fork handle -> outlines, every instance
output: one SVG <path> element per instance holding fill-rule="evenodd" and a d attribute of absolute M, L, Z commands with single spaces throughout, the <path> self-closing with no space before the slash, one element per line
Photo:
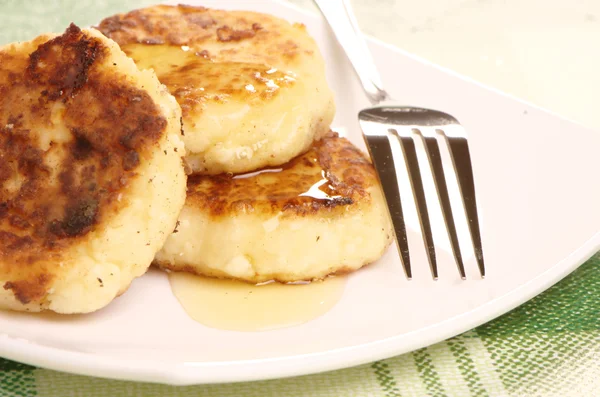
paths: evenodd
<path fill-rule="evenodd" d="M 366 43 L 359 30 L 358 25 L 350 4 L 349 0 L 314 0 L 332 29 L 338 41 L 344 50 L 354 69 L 362 85 L 365 92 L 371 103 L 375 105 L 389 98 L 388 94 L 383 89 L 380 77 Z"/>

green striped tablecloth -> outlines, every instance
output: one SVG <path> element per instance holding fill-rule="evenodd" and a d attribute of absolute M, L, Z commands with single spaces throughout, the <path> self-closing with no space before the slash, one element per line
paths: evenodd
<path fill-rule="evenodd" d="M 596 255 L 578 270 L 553 288 L 503 317 L 469 332 L 433 346 L 394 358 L 354 368 L 316 375 L 272 381 L 219 385 L 180 387 L 99 379 L 66 374 L 32 367 L 0 359 L 0 396 L 41 396 L 64 397 L 73 396 L 108 397 L 131 396 L 387 396 L 490 396 L 591 397 L 600 395 L 600 255 Z M 154 3 L 149 0 L 0 0 L 0 43 L 28 39 L 43 31 L 61 31 L 72 20 L 82 25 L 94 24 L 98 17 Z M 390 0 L 380 0 L 385 6 Z M 300 4 L 308 1 L 294 0 Z"/>
<path fill-rule="evenodd" d="M 328 397 L 349 396 L 398 397 L 447 396 L 592 397 L 600 395 L 600 255 L 597 255 L 560 283 L 536 298 L 506 315 L 474 330 L 433 346 L 397 357 L 354 368 L 321 374 L 280 380 L 233 384 L 179 387 L 142 383 L 106 380 L 66 374 L 32 367 L 0 359 L 0 396 L 82 397 L 159 396 L 222 396 L 232 397 L 303 396 Z"/>

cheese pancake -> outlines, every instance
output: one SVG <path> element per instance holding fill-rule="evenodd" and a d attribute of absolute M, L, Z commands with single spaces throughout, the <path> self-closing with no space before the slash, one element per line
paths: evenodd
<path fill-rule="evenodd" d="M 290 23 L 272 16 L 253 12 L 214 10 L 201 7 L 160 5 L 106 18 L 98 27 L 108 37 L 113 38 L 141 69 L 152 68 L 182 106 L 188 164 L 194 173 L 213 174 L 225 172 L 239 173 L 282 164 L 308 149 L 312 142 L 327 132 L 334 115 L 334 100 L 326 80 L 324 62 L 317 46 L 303 25 Z"/>
<path fill-rule="evenodd" d="M 0 48 L 0 308 L 28 311 L 50 310 L 62 313 L 82 313 L 97 310 L 125 291 L 133 279 L 143 274 L 173 228 L 185 200 L 186 178 L 183 165 L 184 146 L 181 140 L 181 113 L 176 101 L 160 83 L 152 71 L 141 72 L 115 43 L 94 30 L 82 30 L 72 24 L 61 36 L 43 35 L 30 42 L 11 44 Z"/>
<path fill-rule="evenodd" d="M 320 279 L 330 274 L 355 270 L 378 259 L 390 243 L 393 235 L 387 209 L 373 167 L 364 155 L 348 141 L 332 133 L 318 142 L 307 152 L 283 166 L 240 175 L 191 176 L 188 182 L 188 196 L 176 229 L 156 256 L 155 263 L 161 268 L 223 278 L 231 278 L 254 282 L 273 280 L 284 282 Z"/>

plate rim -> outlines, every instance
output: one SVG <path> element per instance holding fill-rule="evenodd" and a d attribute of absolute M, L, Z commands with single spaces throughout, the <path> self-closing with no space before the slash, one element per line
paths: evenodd
<path fill-rule="evenodd" d="M 472 310 L 419 330 L 362 344 L 319 352 L 272 358 L 201 363 L 195 362 L 163 362 L 156 360 L 115 359 L 108 356 L 99 356 L 89 353 L 71 351 L 44 345 L 0 333 L 0 357 L 43 368 L 74 374 L 111 379 L 177 385 L 217 384 L 276 379 L 312 374 L 348 368 L 399 355 L 437 343 L 477 327 L 502 315 L 535 297 L 560 281 L 576 269 L 600 250 L 600 229 L 594 235 L 564 258 L 525 283 L 505 294 Z M 494 93 L 542 111 L 547 114 L 593 132 L 597 131 L 549 110 L 482 83 L 474 79 L 410 53 L 400 48 L 373 37 L 367 36 L 369 44 L 380 46 L 401 56 L 406 57 Z M 282 0 L 269 0 L 303 15 L 308 18 L 319 18 L 318 14 Z"/>

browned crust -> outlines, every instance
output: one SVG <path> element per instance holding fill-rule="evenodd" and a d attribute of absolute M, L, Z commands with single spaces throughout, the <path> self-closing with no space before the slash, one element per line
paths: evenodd
<path fill-rule="evenodd" d="M 51 279 L 50 274 L 40 274 L 36 277 L 28 280 L 10 281 L 6 282 L 3 287 L 6 290 L 12 290 L 15 296 L 21 303 L 26 304 L 30 303 L 33 299 L 39 299 L 45 296 L 47 288 Z"/>
<path fill-rule="evenodd" d="M 253 23 L 250 29 L 237 30 L 232 28 L 227 25 L 224 25 L 216 29 L 217 40 L 221 42 L 238 41 L 248 38 L 253 38 L 256 34 L 263 27 L 258 23 Z"/>
<path fill-rule="evenodd" d="M 301 53 L 312 58 L 316 47 L 303 28 L 272 16 L 253 12 L 216 10 L 203 7 L 158 5 L 112 16 L 103 20 L 98 27 L 101 32 L 118 43 L 125 52 L 143 69 L 150 68 L 154 69 L 160 81 L 165 84 L 180 104 L 185 122 L 191 126 L 208 105 L 214 103 L 221 104 L 233 99 L 253 106 L 272 100 L 284 89 L 293 85 L 296 80 L 286 72 L 293 69 L 292 65 L 301 59 Z M 165 59 L 169 59 L 170 67 L 162 65 Z M 281 71 L 272 71 L 273 67 L 285 69 L 285 73 Z M 187 45 L 185 55 L 180 49 Z"/>
<path fill-rule="evenodd" d="M 119 202 L 118 197 L 127 190 L 141 162 L 150 156 L 151 149 L 164 133 L 167 123 L 161 112 L 148 93 L 132 86 L 125 76 L 119 76 L 111 70 L 113 64 L 107 64 L 110 51 L 102 40 L 86 34 L 72 24 L 64 34 L 40 44 L 32 54 L 24 54 L 9 46 L 0 51 L 0 280 L 6 280 L 3 288 L 13 291 L 18 300 L 24 303 L 41 300 L 58 271 L 58 266 L 65 250 L 83 239 L 123 206 L 127 201 Z M 69 141 L 51 142 L 47 148 L 40 144 L 46 130 L 54 130 L 53 123 L 59 112 L 60 121 L 70 134 Z"/>
<path fill-rule="evenodd" d="M 131 43 L 156 44 L 183 45 L 198 41 L 211 39 L 222 42 L 235 41 L 254 37 L 261 28 L 260 24 L 255 22 L 244 28 L 235 25 L 230 27 L 225 21 L 234 22 L 221 17 L 221 12 L 201 6 L 197 7 L 184 5 L 171 6 L 159 5 L 142 9 L 135 10 L 125 14 L 118 14 L 104 19 L 97 27 L 103 34 L 122 45 Z M 222 19 L 219 23 L 216 19 Z"/>
<path fill-rule="evenodd" d="M 224 56 L 229 57 L 240 50 L 236 46 L 241 42 L 255 50 L 257 55 L 262 59 L 272 54 L 273 60 L 281 58 L 291 60 L 301 53 L 312 55 L 313 49 L 303 48 L 289 38 L 285 32 L 294 29 L 304 29 L 303 25 L 292 25 L 281 19 L 266 14 L 244 11 L 228 11 L 181 5 L 175 6 L 159 5 L 112 16 L 101 21 L 97 28 L 105 35 L 121 45 L 138 43 L 152 45 L 161 44 L 177 46 L 188 45 L 200 52 L 204 46 L 213 46 L 217 43 L 225 44 L 234 42 L 235 46 L 221 46 Z"/>
<path fill-rule="evenodd" d="M 154 69 L 161 83 L 165 84 L 180 105 L 185 122 L 193 126 L 196 119 L 204 110 L 208 104 L 215 103 L 221 104 L 233 100 L 252 106 L 268 102 L 274 98 L 283 90 L 294 85 L 295 80 L 290 74 L 279 71 L 270 71 L 271 67 L 267 65 L 232 62 L 215 63 L 208 59 L 207 51 L 197 52 L 190 51 L 185 53 L 179 48 L 171 48 L 165 53 L 160 53 L 166 49 L 161 46 L 150 47 L 137 45 L 125 45 L 121 48 L 141 69 L 150 68 Z M 166 67 L 157 67 L 156 63 L 170 58 L 170 65 Z"/>
<path fill-rule="evenodd" d="M 336 133 L 331 132 L 313 145 L 309 151 L 279 168 L 260 171 L 257 175 L 245 177 L 223 174 L 210 176 L 192 175 L 188 180 L 188 194 L 186 206 L 213 217 L 226 217 L 250 213 L 270 216 L 281 212 L 285 215 L 306 216 L 318 213 L 323 216 L 327 214 L 354 204 L 359 204 L 370 200 L 369 188 L 376 185 L 376 176 L 372 165 L 361 151 L 344 138 L 339 138 Z"/>

